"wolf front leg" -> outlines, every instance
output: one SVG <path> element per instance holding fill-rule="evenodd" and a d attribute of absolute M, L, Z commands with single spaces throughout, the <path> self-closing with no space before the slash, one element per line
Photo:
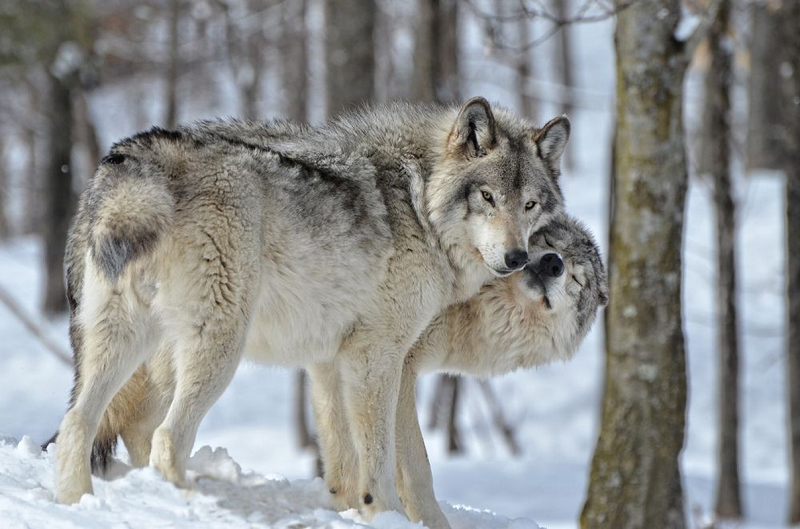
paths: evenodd
<path fill-rule="evenodd" d="M 312 405 L 318 430 L 318 439 L 324 467 L 324 479 L 333 497 L 337 509 L 341 511 L 359 507 L 358 486 L 358 461 L 346 415 L 343 399 L 338 368 L 333 362 L 329 362 L 308 367 L 311 386 Z"/>
<path fill-rule="evenodd" d="M 343 396 L 350 428 L 358 457 L 359 468 L 358 493 L 362 513 L 369 519 L 379 512 L 391 510 L 404 513 L 396 488 L 395 418 L 403 359 L 406 351 L 400 351 L 396 344 L 392 347 L 384 341 L 372 341 L 355 338 L 340 353 L 340 369 Z"/>
<path fill-rule="evenodd" d="M 415 398 L 415 384 L 417 375 L 413 367 L 412 361 L 409 357 L 404 365 L 397 407 L 396 443 L 397 447 L 398 488 L 409 518 L 415 522 L 422 521 L 424 525 L 430 529 L 450 529 L 450 525 L 440 508 L 435 497 L 432 474 L 417 414 Z"/>

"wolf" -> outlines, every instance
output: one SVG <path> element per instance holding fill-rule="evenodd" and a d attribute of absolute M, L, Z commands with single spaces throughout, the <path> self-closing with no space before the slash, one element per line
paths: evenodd
<path fill-rule="evenodd" d="M 595 239 L 580 221 L 565 213 L 557 216 L 530 238 L 530 260 L 522 272 L 494 280 L 483 287 L 479 293 L 465 302 L 450 306 L 432 322 L 406 357 L 398 402 L 396 439 L 398 471 L 398 489 L 407 514 L 412 521 L 421 521 L 431 529 L 446 529 L 450 527 L 435 499 L 430 468 L 416 412 L 414 387 L 419 374 L 436 371 L 485 377 L 502 375 L 513 371 L 570 359 L 593 325 L 598 310 L 608 304 L 608 287 L 605 269 Z M 354 507 L 355 497 L 351 494 L 348 502 L 338 508 Z M 329 428 L 320 428 L 321 435 L 335 435 Z M 355 456 L 351 453 L 343 456 L 352 460 Z"/>
<path fill-rule="evenodd" d="M 529 258 L 529 237 L 563 209 L 558 166 L 571 129 L 566 117 L 557 117 L 539 129 L 478 97 L 459 107 L 394 104 L 362 109 L 315 128 L 283 123 L 203 122 L 168 131 L 156 128 L 116 143 L 97 169 L 82 197 L 69 235 L 66 263 L 71 338 L 75 359 L 75 380 L 69 408 L 59 427 L 56 457 L 56 498 L 69 504 L 92 492 L 90 460 L 102 460 L 119 433 L 137 465 L 150 463 L 171 482 L 185 486 L 185 464 L 202 418 L 229 383 L 245 351 L 258 362 L 308 368 L 315 387 L 317 412 L 325 413 L 326 402 L 333 403 L 331 413 L 348 424 L 358 470 L 355 488 L 365 518 L 386 510 L 404 511 L 396 490 L 395 420 L 404 360 L 421 333 L 447 306 L 470 299 L 487 282 L 523 269 Z M 159 385 L 155 395 L 142 396 L 150 372 Z M 334 493 L 342 470 L 325 464 Z M 144 420 L 128 421 L 137 412 Z"/>

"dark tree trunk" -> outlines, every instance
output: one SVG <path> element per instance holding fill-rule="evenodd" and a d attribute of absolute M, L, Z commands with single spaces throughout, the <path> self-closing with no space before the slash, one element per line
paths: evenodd
<path fill-rule="evenodd" d="M 436 89 L 435 84 L 437 76 L 434 72 L 437 62 L 435 58 L 437 54 L 437 29 L 439 5 L 439 0 L 419 0 L 418 6 L 414 48 L 413 91 L 414 99 L 420 101 L 436 101 Z"/>
<path fill-rule="evenodd" d="M 307 405 L 307 376 L 305 370 L 299 370 L 296 372 L 295 385 L 295 424 L 297 429 L 298 445 L 302 448 L 307 448 L 313 445 L 313 439 L 308 428 Z"/>
<path fill-rule="evenodd" d="M 414 96 L 416 100 L 446 103 L 457 101 L 460 96 L 458 88 L 459 79 L 457 27 L 458 19 L 458 6 L 456 0 L 420 0 L 414 55 Z"/>
<path fill-rule="evenodd" d="M 439 41 L 437 53 L 438 63 L 434 70 L 435 74 L 436 100 L 442 103 L 458 102 L 461 98 L 460 89 L 460 75 L 458 47 L 458 0 L 439 0 L 438 27 L 437 37 Z"/>
<path fill-rule="evenodd" d="M 0 137 L 0 240 L 4 240 L 8 238 L 11 232 L 9 219 L 7 212 L 8 190 L 8 175 L 5 156 L 5 146 L 2 135 Z"/>
<path fill-rule="evenodd" d="M 67 311 L 67 306 L 64 282 L 63 260 L 68 227 L 74 208 L 74 196 L 72 188 L 72 169 L 71 160 L 72 138 L 72 108 L 71 99 L 72 91 L 68 82 L 48 73 L 49 91 L 51 104 L 47 118 L 49 148 L 46 168 L 46 204 L 43 236 L 46 279 L 43 303 L 43 311 L 48 315 L 55 315 Z"/>
<path fill-rule="evenodd" d="M 516 76 L 517 82 L 517 89 L 519 100 L 521 114 L 535 123 L 537 118 L 537 105 L 536 100 L 533 96 L 529 87 L 529 81 L 533 75 L 531 64 L 531 59 L 528 50 L 517 52 Z M 531 21 L 526 17 L 521 17 L 517 24 L 518 26 L 518 39 L 520 43 L 525 44 L 531 42 Z"/>
<path fill-rule="evenodd" d="M 462 386 L 461 381 L 458 377 L 450 375 L 443 375 L 440 383 L 444 384 L 446 393 L 449 397 L 446 414 L 447 420 L 447 427 L 446 431 L 447 437 L 447 448 L 448 454 L 453 455 L 463 453 L 464 449 L 457 422 L 458 410 L 458 404 L 460 397 Z"/>
<path fill-rule="evenodd" d="M 679 459 L 684 440 L 686 401 L 686 363 L 682 325 L 681 286 L 681 253 L 687 174 L 682 117 L 684 76 L 689 60 L 684 45 L 673 37 L 681 14 L 679 0 L 641 0 L 633 4 L 620 0 L 627 7 L 618 11 L 615 41 L 617 54 L 616 149 L 616 178 L 613 202 L 614 225 L 611 240 L 610 297 L 604 394 L 601 428 L 592 463 L 588 494 L 581 517 L 581 527 L 622 529 L 659 527 L 681 529 L 686 527 Z"/>
<path fill-rule="evenodd" d="M 791 453 L 791 492 L 789 520 L 791 524 L 800 523 L 800 106 L 796 99 L 800 93 L 800 34 L 797 29 L 800 25 L 800 2 L 786 2 L 783 17 L 783 37 L 785 60 L 790 66 L 793 73 L 783 80 L 784 120 L 785 124 L 784 143 L 784 167 L 786 178 L 786 245 L 787 265 L 786 295 L 788 308 L 786 356 L 788 364 L 787 383 L 789 390 L 790 441 Z"/>
<path fill-rule="evenodd" d="M 289 119 L 302 122 L 307 121 L 308 78 L 309 71 L 306 18 L 307 0 L 294 0 L 290 2 L 285 2 L 283 6 L 283 76 L 286 114 Z"/>
<path fill-rule="evenodd" d="M 708 41 L 711 63 L 705 78 L 704 134 L 702 140 L 706 169 L 712 178 L 717 228 L 717 316 L 720 371 L 718 383 L 719 432 L 717 485 L 715 512 L 720 519 L 737 519 L 742 517 L 739 471 L 739 368 L 735 254 L 736 218 L 730 171 L 731 111 L 730 92 L 732 81 L 732 68 L 731 43 L 726 41 L 729 28 L 730 0 L 721 0 L 716 17 L 709 30 Z"/>
<path fill-rule="evenodd" d="M 174 128 L 177 124 L 177 115 L 178 111 L 177 96 L 178 71 L 179 61 L 179 27 L 181 7 L 180 0 L 169 0 L 168 25 L 168 60 L 166 74 L 165 107 L 164 126 L 170 129 Z"/>
<path fill-rule="evenodd" d="M 375 63 L 373 33 L 376 17 L 376 6 L 374 0 L 325 0 L 325 53 L 327 96 L 327 112 L 330 117 L 361 104 L 373 101 L 375 97 Z"/>
<path fill-rule="evenodd" d="M 556 62 L 558 67 L 559 81 L 568 90 L 574 86 L 572 61 L 571 57 L 572 51 L 572 44 L 570 34 L 570 24 L 565 24 L 560 28 L 556 42 L 557 53 Z M 569 0 L 555 0 L 556 14 L 560 20 L 568 20 L 569 15 Z M 562 115 L 573 116 L 572 96 L 568 95 L 562 99 L 559 111 Z M 568 149 L 564 152 L 563 161 L 565 168 L 570 169 L 574 166 L 573 153 L 574 149 Z"/>
<path fill-rule="evenodd" d="M 781 54 L 777 52 L 785 45 L 780 41 L 781 20 L 781 2 L 753 2 L 753 21 L 750 51 L 750 63 L 751 71 L 749 76 L 747 134 L 745 161 L 747 169 L 782 169 L 782 155 L 781 151 L 783 140 L 779 136 L 780 128 L 773 125 L 781 122 L 784 110 L 781 106 L 780 87 L 780 76 Z"/>

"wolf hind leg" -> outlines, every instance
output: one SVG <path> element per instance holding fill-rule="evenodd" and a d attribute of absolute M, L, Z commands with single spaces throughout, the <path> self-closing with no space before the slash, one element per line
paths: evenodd
<path fill-rule="evenodd" d="M 151 351 L 154 325 L 145 307 L 128 290 L 112 288 L 106 281 L 100 280 L 86 288 L 88 310 L 82 311 L 80 324 L 84 334 L 80 352 L 76 378 L 80 380 L 80 387 L 73 406 L 65 415 L 59 429 L 56 457 L 56 498 L 61 503 L 76 503 L 85 493 L 92 493 L 90 461 L 93 444 L 104 414 L 112 399 L 140 365 L 144 362 Z"/>
<path fill-rule="evenodd" d="M 137 468 L 145 467 L 149 464 L 152 444 L 152 439 L 157 426 L 164 420 L 174 392 L 174 371 L 169 357 L 172 353 L 168 345 L 162 344 L 152 359 L 145 365 L 141 366 L 133 378 L 140 377 L 140 383 L 136 388 L 136 392 L 130 402 L 139 404 L 135 414 L 125 423 L 120 426 L 120 435 L 129 454 L 131 465 Z M 122 393 L 127 389 L 123 388 Z"/>
<path fill-rule="evenodd" d="M 346 415 L 338 371 L 335 363 L 324 363 L 309 367 L 308 371 L 311 382 L 312 401 L 324 470 L 324 479 L 329 490 L 332 495 L 337 509 L 341 511 L 359 507 L 358 486 L 358 461 Z"/>
<path fill-rule="evenodd" d="M 208 319 L 201 323 L 191 335 L 180 338 L 176 343 L 176 384 L 174 396 L 165 417 L 153 434 L 150 462 L 167 480 L 179 486 L 185 486 L 185 469 L 201 420 L 227 387 L 235 373 L 243 351 L 244 335 L 247 323 L 244 314 L 231 310 L 229 316 Z"/>

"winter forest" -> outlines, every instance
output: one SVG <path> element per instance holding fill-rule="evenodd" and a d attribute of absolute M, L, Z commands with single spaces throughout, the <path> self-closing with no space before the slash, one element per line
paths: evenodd
<path fill-rule="evenodd" d="M 151 468 L 131 469 L 123 447 L 106 478 L 93 478 L 95 493 L 68 507 L 53 502 L 54 446 L 43 452 L 38 447 L 55 432 L 67 406 L 73 381 L 63 263 L 67 231 L 82 190 L 112 143 L 146 129 L 221 117 L 319 123 L 362 104 L 402 100 L 458 105 L 478 94 L 539 126 L 559 115 L 568 115 L 573 130 L 562 161 L 561 183 L 567 208 L 595 234 L 608 272 L 610 300 L 573 360 L 488 380 L 431 373 L 419 380 L 417 402 L 438 501 L 453 528 L 779 528 L 800 522 L 800 0 L 3 0 L 0 4 L 0 503 L 1 527 L 365 527 L 367 523 L 356 510 L 336 512 L 324 485 L 305 373 L 242 363 L 230 386 L 203 420 L 188 468 L 195 482 L 191 492 L 174 487 Z M 385 513 L 368 525 L 386 529 L 418 527 L 397 513 Z"/>

